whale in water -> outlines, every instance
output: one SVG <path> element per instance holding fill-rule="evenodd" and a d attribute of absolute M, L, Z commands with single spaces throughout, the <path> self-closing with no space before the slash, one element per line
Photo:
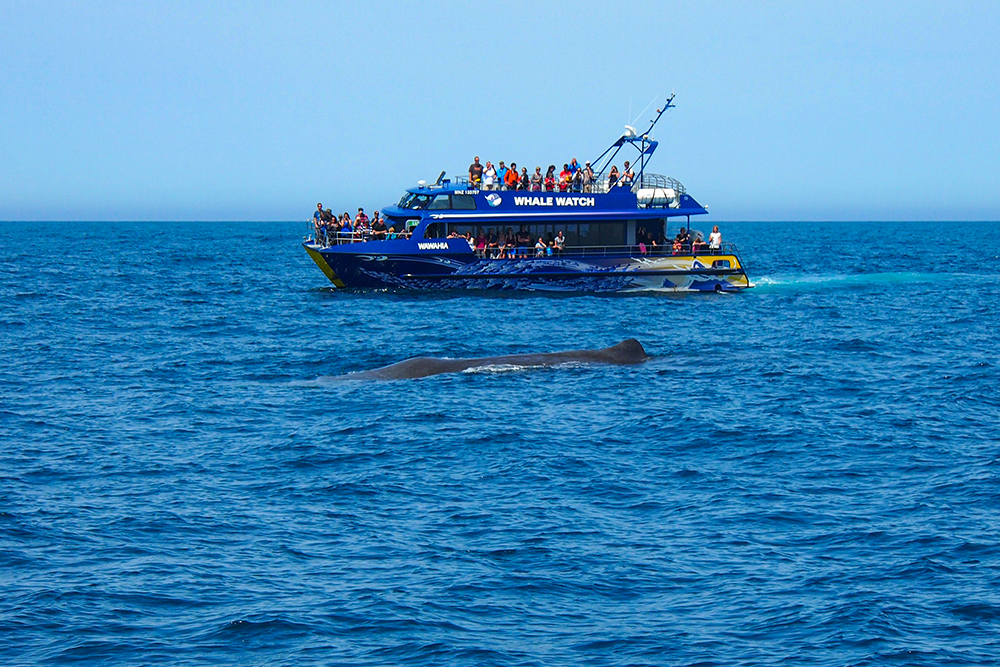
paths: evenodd
<path fill-rule="evenodd" d="M 628 339 L 610 347 L 593 350 L 576 350 L 548 353 L 508 355 L 467 359 L 448 359 L 429 357 L 416 357 L 377 369 L 327 378 L 337 380 L 388 380 L 421 378 L 440 374 L 461 372 L 469 369 L 493 366 L 518 366 L 527 367 L 550 366 L 573 362 L 595 364 L 632 365 L 644 362 L 648 357 L 641 343 L 634 339 Z"/>

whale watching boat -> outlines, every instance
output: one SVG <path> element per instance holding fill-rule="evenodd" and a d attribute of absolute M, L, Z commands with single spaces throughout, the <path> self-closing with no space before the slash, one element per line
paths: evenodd
<path fill-rule="evenodd" d="M 595 162 L 584 183 L 579 178 L 556 185 L 529 183 L 527 178 L 509 189 L 495 189 L 488 179 L 446 178 L 444 171 L 431 185 L 422 181 L 405 192 L 398 204 L 381 209 L 387 231 L 341 231 L 310 221 L 310 232 L 303 247 L 328 278 L 339 288 L 448 289 L 483 289 L 612 292 L 642 289 L 730 292 L 752 287 L 736 247 L 690 230 L 690 217 L 708 213 L 676 179 L 646 172 L 646 166 L 658 145 L 650 133 L 664 112 L 673 106 L 673 94 L 643 133 L 629 127 Z M 611 166 L 621 150 L 634 157 L 632 170 L 615 179 Z M 516 230 L 522 239 L 514 247 L 497 240 L 506 231 Z M 684 231 L 672 239 L 668 234 L 668 222 L 673 218 Z"/>

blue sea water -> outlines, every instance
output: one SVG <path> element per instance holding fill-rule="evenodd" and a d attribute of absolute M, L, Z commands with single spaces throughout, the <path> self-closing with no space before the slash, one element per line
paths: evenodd
<path fill-rule="evenodd" d="M 613 296 L 437 293 L 405 294 L 336 292 L 301 249 L 301 223 L 1 223 L 0 240 L 0 656 L 6 664 L 343 665 L 990 665 L 1000 662 L 1000 228 L 996 223 L 759 223 L 723 224 L 723 237 L 739 245 L 757 288 L 738 294 Z M 636 367 L 586 366 L 474 372 L 387 383 L 327 382 L 319 378 L 373 368 L 416 355 L 465 357 L 603 347 L 629 337 L 640 339 L 653 359 Z"/>

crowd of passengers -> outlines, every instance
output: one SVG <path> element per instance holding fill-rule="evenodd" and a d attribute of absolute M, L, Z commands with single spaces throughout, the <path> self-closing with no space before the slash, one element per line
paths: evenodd
<path fill-rule="evenodd" d="M 324 245 L 329 245 L 338 240 L 344 241 L 365 240 L 388 240 L 401 238 L 405 239 L 410 238 L 410 233 L 404 228 L 398 230 L 393 226 L 387 226 L 379 211 L 376 210 L 370 219 L 365 213 L 363 207 L 359 207 L 357 214 L 352 221 L 350 214 L 346 211 L 338 218 L 329 208 L 323 209 L 322 203 L 318 203 L 316 211 L 313 216 L 316 240 Z"/>
<path fill-rule="evenodd" d="M 578 192 L 589 193 L 593 191 L 595 175 L 589 161 L 581 168 L 575 158 L 563 165 L 563 169 L 556 175 L 556 165 L 549 165 L 546 174 L 542 174 L 540 166 L 536 166 L 533 174 L 529 175 L 527 168 L 522 166 L 519 173 L 516 163 L 512 162 L 508 168 L 502 159 L 496 167 L 489 161 L 482 165 L 477 155 L 469 168 L 469 182 L 470 186 L 486 190 L 505 190 Z M 629 161 L 625 161 L 623 171 L 619 172 L 616 165 L 611 167 L 608 177 L 608 189 L 618 186 L 631 187 L 635 177 Z"/>

